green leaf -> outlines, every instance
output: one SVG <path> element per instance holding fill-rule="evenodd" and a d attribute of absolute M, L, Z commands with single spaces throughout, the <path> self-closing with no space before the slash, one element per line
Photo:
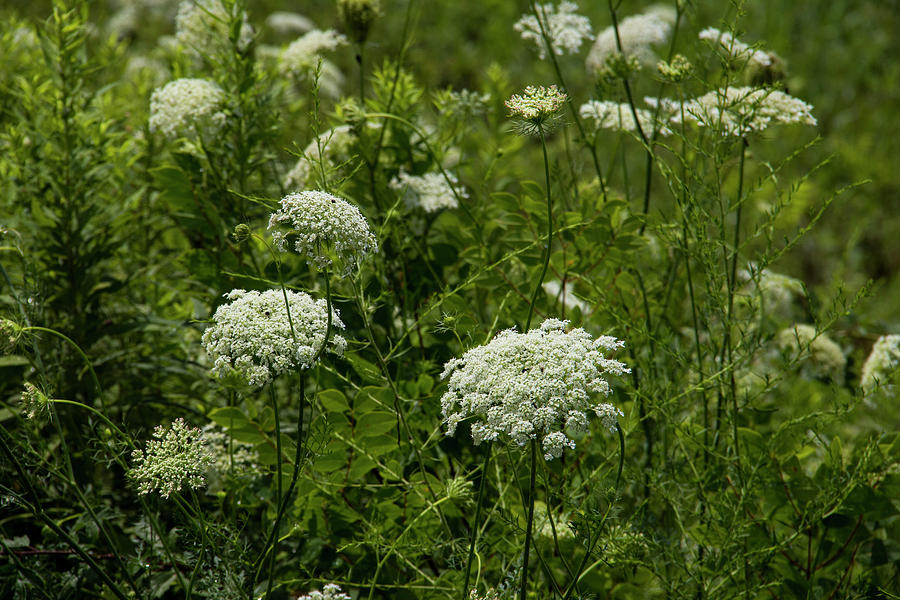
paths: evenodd
<path fill-rule="evenodd" d="M 363 413 L 357 420 L 356 433 L 364 437 L 373 437 L 382 435 L 392 430 L 397 422 L 396 416 L 392 413 L 381 411 Z"/>
<path fill-rule="evenodd" d="M 355 354 L 347 354 L 345 356 L 352 368 L 363 381 L 369 383 L 381 383 L 383 380 L 380 369 L 377 366 Z"/>
<path fill-rule="evenodd" d="M 225 428 L 230 429 L 240 428 L 247 425 L 249 421 L 248 417 L 244 415 L 242 411 L 236 407 L 222 407 L 213 410 L 209 413 L 208 417 L 214 422 Z"/>
<path fill-rule="evenodd" d="M 321 391 L 316 396 L 324 409 L 329 412 L 343 412 L 349 410 L 350 406 L 349 402 L 344 394 L 338 390 L 331 389 Z"/>
<path fill-rule="evenodd" d="M 0 368 L 5 367 L 22 366 L 30 364 L 28 360 L 25 356 L 18 355 L 0 356 Z"/>

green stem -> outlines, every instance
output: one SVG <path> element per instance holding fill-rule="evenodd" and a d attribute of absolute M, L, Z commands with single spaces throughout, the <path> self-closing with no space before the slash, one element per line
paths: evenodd
<path fill-rule="evenodd" d="M 531 298 L 529 309 L 524 330 L 526 333 L 529 329 L 538 295 L 542 289 L 542 285 L 548 269 L 553 236 L 553 228 L 551 186 L 549 168 L 549 162 L 544 132 L 542 126 L 538 125 L 538 129 L 540 136 L 543 153 L 546 188 L 548 230 L 546 247 L 544 253 L 544 258 L 542 271 Z"/>
<path fill-rule="evenodd" d="M 274 387 L 274 383 L 270 383 L 269 388 L 274 411 L 276 443 L 276 475 L 277 479 L 276 488 L 276 508 L 280 510 L 282 499 L 282 462 L 283 458 L 282 453 L 280 422 L 278 404 Z M 276 522 L 273 524 L 271 540 L 271 554 L 269 562 L 269 572 L 265 597 L 267 600 L 270 596 L 274 577 L 275 561 L 277 556 L 278 534 L 277 530 L 280 523 L 276 517 Z"/>
<path fill-rule="evenodd" d="M 537 441 L 532 439 L 530 443 L 531 450 L 530 453 L 531 464 L 529 490 L 528 498 L 526 498 L 528 514 L 521 579 L 519 596 L 520 600 L 526 600 L 527 592 L 527 582 L 529 554 L 532 536 L 535 498 L 537 454 Z"/>
<path fill-rule="evenodd" d="M 22 328 L 22 331 L 40 331 L 52 334 L 62 339 L 71 345 L 79 354 L 83 359 L 87 366 L 91 375 L 101 407 L 105 412 L 106 408 L 103 400 L 102 389 L 95 371 L 90 360 L 84 351 L 72 339 L 61 333 L 52 329 L 39 326 L 28 326 Z"/>
<path fill-rule="evenodd" d="M 485 494 L 485 483 L 487 479 L 487 472 L 491 456 L 492 446 L 489 441 L 481 471 L 481 478 L 479 483 L 478 498 L 476 508 L 475 516 L 471 530 L 471 538 L 469 551 L 467 559 L 464 582 L 461 600 L 466 600 L 468 596 L 470 576 L 479 532 L 481 515 Z"/>

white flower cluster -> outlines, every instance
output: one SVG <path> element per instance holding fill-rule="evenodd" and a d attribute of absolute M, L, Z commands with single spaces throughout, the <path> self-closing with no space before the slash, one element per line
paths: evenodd
<path fill-rule="evenodd" d="M 325 162 L 326 172 L 347 158 L 354 139 L 350 125 L 341 125 L 319 135 L 318 139 L 309 143 L 293 169 L 286 174 L 284 183 L 286 188 L 290 190 L 299 190 L 306 186 L 308 180 L 313 170 L 319 168 L 317 163 L 321 160 Z"/>
<path fill-rule="evenodd" d="M 568 436 L 579 437 L 590 429 L 586 411 L 592 410 L 602 419 L 605 427 L 615 430 L 616 416 L 623 414 L 610 404 L 593 402 L 590 396 L 593 391 L 607 397 L 612 392 L 605 375 L 621 375 L 630 371 L 623 363 L 605 357 L 603 352 L 612 352 L 624 346 L 623 342 L 607 335 L 594 339 L 581 328 L 564 331 L 569 322 L 551 318 L 544 321 L 540 328 L 521 334 L 512 329 L 501 332 L 488 344 L 471 349 L 460 358 L 451 359 L 445 366 L 441 378 L 449 378 L 449 389 L 441 398 L 443 420 L 447 427 L 447 435 L 453 435 L 462 419 L 476 417 L 471 429 L 474 442 L 491 441 L 504 435 L 521 446 L 530 440 L 540 440 L 546 461 L 561 456 L 564 447 L 575 448 L 575 442 Z"/>
<path fill-rule="evenodd" d="M 429 213 L 435 212 L 445 208 L 456 208 L 458 204 L 454 191 L 462 198 L 469 198 L 466 190 L 457 184 L 457 178 L 452 174 L 448 172 L 447 177 L 453 185 L 452 189 L 442 174 L 433 172 L 419 176 L 411 175 L 401 170 L 399 174 L 391 180 L 388 187 L 402 194 L 406 206 L 411 209 L 420 208 Z"/>
<path fill-rule="evenodd" d="M 155 428 L 153 435 L 155 439 L 148 442 L 144 451 L 137 449 L 132 452 L 134 466 L 129 475 L 138 483 L 139 494 L 147 494 L 157 489 L 165 499 L 172 493 L 180 491 L 184 485 L 196 489 L 205 485 L 205 473 L 213 461 L 212 455 L 207 447 L 205 439 L 200 429 L 188 427 L 182 418 L 173 421 L 168 429 L 161 425 Z"/>
<path fill-rule="evenodd" d="M 181 136 L 192 138 L 197 131 L 207 134 L 213 134 L 225 123 L 226 115 L 221 109 L 225 100 L 225 94 L 217 84 L 203 79 L 183 78 L 170 82 L 163 87 L 154 90 L 151 96 L 149 125 L 151 132 L 158 132 L 169 139 Z"/>
<path fill-rule="evenodd" d="M 527 121 L 539 121 L 547 119 L 559 111 L 567 99 L 567 94 L 559 90 L 555 84 L 548 88 L 541 86 L 527 86 L 522 95 L 513 95 L 505 103 L 510 112 L 509 116 L 520 118 Z"/>
<path fill-rule="evenodd" d="M 531 14 L 523 15 L 514 26 L 514 30 L 520 32 L 522 39 L 533 41 L 537 46 L 541 60 L 546 58 L 546 45 L 540 30 L 542 24 L 554 53 L 559 56 L 567 53 L 574 53 L 578 51 L 584 39 L 593 39 L 590 22 L 588 18 L 575 13 L 578 9 L 577 3 L 564 0 L 557 6 L 549 3 L 536 5 L 537 11 L 541 18 L 540 23 L 536 17 Z"/>
<path fill-rule="evenodd" d="M 753 276 L 749 270 L 742 270 L 738 272 L 738 278 L 752 285 L 756 292 L 760 294 L 765 312 L 781 315 L 789 314 L 791 306 L 796 298 L 803 295 L 804 291 L 803 285 L 800 280 L 764 268 Z"/>
<path fill-rule="evenodd" d="M 226 476 L 233 471 L 240 474 L 256 469 L 259 459 L 258 454 L 252 445 L 235 440 L 224 431 L 216 423 L 209 423 L 202 428 L 202 434 L 207 443 L 207 447 L 212 457 L 209 472 L 219 478 Z"/>
<path fill-rule="evenodd" d="M 312 21 L 304 15 L 298 13 L 283 11 L 277 11 L 268 15 L 265 22 L 267 27 L 279 34 L 301 33 L 305 33 L 314 29 L 315 27 Z"/>
<path fill-rule="evenodd" d="M 281 209 L 271 215 L 268 227 L 272 232 L 274 244 L 280 251 L 286 251 L 289 236 L 294 238 L 294 249 L 300 254 L 311 258 L 319 268 L 329 267 L 333 262 L 324 249 L 331 246 L 349 271 L 367 255 L 378 251 L 377 240 L 370 230 L 367 222 L 357 207 L 343 199 L 323 191 L 306 191 L 285 196 L 281 202 Z M 289 228 L 287 232 L 280 230 L 277 226 L 286 224 Z"/>
<path fill-rule="evenodd" d="M 315 66 L 324 51 L 332 51 L 348 42 L 346 37 L 333 30 L 320 30 L 316 29 L 306 33 L 287 46 L 282 52 L 279 61 L 279 70 L 283 75 L 304 76 Z"/>
<path fill-rule="evenodd" d="M 176 18 L 176 39 L 186 51 L 196 57 L 225 47 L 229 38 L 229 30 L 232 19 L 241 20 L 241 27 L 237 49 L 246 50 L 252 42 L 254 33 L 244 13 L 230 15 L 226 6 L 222 0 L 185 0 L 179 6 Z M 233 3 L 232 8 L 237 12 L 239 3 Z"/>
<path fill-rule="evenodd" d="M 779 347 L 784 351 L 789 352 L 799 359 L 802 366 L 801 372 L 813 378 L 831 379 L 838 383 L 843 382 L 846 363 L 846 359 L 840 347 L 826 335 L 817 332 L 814 326 L 806 324 L 798 324 L 793 327 L 784 329 L 779 332 L 776 339 Z"/>
<path fill-rule="evenodd" d="M 747 63 L 753 63 L 766 68 L 772 64 L 772 59 L 770 55 L 762 51 L 756 50 L 734 38 L 734 36 L 727 32 L 723 32 L 715 28 L 710 28 L 705 29 L 699 33 L 699 39 L 713 42 L 718 44 L 727 52 L 730 59 Z"/>
<path fill-rule="evenodd" d="M 342 592 L 340 586 L 333 584 L 327 584 L 323 587 L 321 592 L 317 591 L 310 592 L 309 594 L 297 597 L 297 600 L 352 600 L 350 596 Z"/>
<path fill-rule="evenodd" d="M 235 370 L 252 386 L 262 385 L 282 373 L 294 368 L 310 368 L 314 358 L 324 343 L 327 325 L 327 304 L 325 300 L 313 300 L 309 295 L 302 292 L 287 291 L 290 313 L 290 320 L 283 292 L 279 289 L 261 292 L 236 289 L 224 295 L 231 303 L 220 305 L 213 316 L 213 325 L 204 332 L 202 340 L 209 355 L 214 358 L 213 374 L 222 377 Z M 343 337 L 332 334 L 330 338 L 331 350 L 340 356 L 347 344 Z M 332 325 L 334 329 L 343 328 L 337 310 L 332 309 Z"/>
<path fill-rule="evenodd" d="M 870 393 L 880 387 L 890 390 L 887 386 L 900 367 L 900 335 L 882 335 L 874 344 L 870 354 L 863 365 L 861 375 L 860 386 L 866 394 Z"/>
<path fill-rule="evenodd" d="M 669 10 L 652 10 L 645 13 L 624 18 L 618 24 L 618 32 L 622 47 L 622 54 L 629 58 L 635 58 L 642 63 L 650 65 L 655 64 L 656 56 L 652 47 L 665 42 L 671 34 L 674 17 Z M 598 73 L 604 69 L 608 58 L 619 53 L 615 29 L 611 26 L 597 36 L 596 40 L 586 60 L 586 66 L 591 73 Z"/>
<path fill-rule="evenodd" d="M 683 103 L 669 99 L 645 98 L 645 102 L 655 109 L 659 105 L 661 117 L 665 117 L 671 127 L 681 124 L 683 114 L 684 119 L 701 127 L 707 127 L 729 136 L 741 136 L 765 130 L 772 123 L 817 125 L 817 121 L 812 114 L 812 106 L 781 91 L 765 88 L 758 88 L 746 87 L 732 87 L 711 91 L 698 98 L 688 100 Z"/>
<path fill-rule="evenodd" d="M 49 412 L 49 408 L 51 404 L 52 400 L 31 382 L 25 382 L 22 392 L 20 394 L 20 400 L 23 412 L 28 419 L 33 419 L 37 416 Z"/>
<path fill-rule="evenodd" d="M 580 107 L 579 112 L 582 119 L 593 119 L 595 129 L 608 129 L 618 131 L 637 132 L 634 116 L 628 103 L 619 103 L 608 101 L 591 100 Z M 648 110 L 636 108 L 635 112 L 642 129 L 648 135 L 654 128 L 654 121 L 653 114 Z M 662 126 L 658 132 L 662 135 L 670 135 L 671 131 L 666 126 Z"/>

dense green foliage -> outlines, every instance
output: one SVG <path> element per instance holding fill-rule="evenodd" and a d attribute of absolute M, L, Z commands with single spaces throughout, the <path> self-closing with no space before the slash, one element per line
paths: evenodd
<path fill-rule="evenodd" d="M 598 73 L 585 68 L 590 39 L 577 51 L 539 59 L 538 46 L 512 29 L 533 2 L 206 1 L 192 38 L 175 34 L 178 1 L 6 3 L 0 13 L 0 504 L 0 598 L 294 598 L 335 582 L 353 598 L 503 598 L 896 598 L 900 596 L 900 415 L 895 406 L 899 354 L 872 378 L 863 366 L 880 336 L 900 333 L 900 228 L 897 171 L 900 17 L 893 2 L 668 2 L 669 33 L 650 64 L 611 58 Z M 547 318 L 625 342 L 611 357 L 631 367 L 627 375 L 603 373 L 611 392 L 593 397 L 622 411 L 617 424 L 590 412 L 590 431 L 558 458 L 543 458 L 540 435 L 519 446 L 505 437 L 475 445 L 469 417 L 450 437 L 441 401 L 451 384 L 443 366 L 508 329 L 533 330 Z M 223 322 L 236 290 L 309 293 L 327 322 L 304 360 L 266 368 L 272 379 L 261 385 L 207 348 L 234 333 L 206 333 Z M 335 238 L 317 237 L 298 254 L 293 231 L 281 253 L 268 225 L 286 194 L 321 189 L 359 209 L 380 248 L 332 248 Z M 748 114 L 784 92 L 811 104 L 816 126 L 796 114 L 729 133 L 726 114 L 708 120 L 656 106 L 744 85 L 764 90 Z M 297 9 L 317 28 L 346 34 L 303 65 L 288 59 L 303 28 L 281 29 L 273 12 Z M 516 127 L 506 100 L 531 86 L 559 86 L 569 97 L 559 112 Z M 207 80 L 208 112 L 164 109 L 164 85 L 178 79 Z M 650 8 L 647 2 L 580 2 L 596 34 Z M 244 339 L 260 361 L 317 327 L 307 313 L 290 317 L 288 333 Z M 711 26 L 729 33 L 771 57 L 764 69 L 697 34 Z M 600 127 L 580 107 L 592 99 L 622 103 L 617 126 Z M 668 76 L 655 62 L 684 55 L 692 67 Z M 535 366 L 573 388 L 576 375 L 548 362 Z M 331 232 L 355 225 L 346 211 Z"/>

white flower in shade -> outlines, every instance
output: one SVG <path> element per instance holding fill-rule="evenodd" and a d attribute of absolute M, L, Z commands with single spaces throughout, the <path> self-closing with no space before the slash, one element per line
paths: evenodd
<path fill-rule="evenodd" d="M 306 191 L 285 196 L 281 202 L 281 209 L 271 215 L 268 227 L 272 232 L 275 247 L 285 252 L 289 239 L 293 240 L 293 248 L 300 254 L 312 259 L 319 268 L 327 268 L 333 263 L 326 249 L 331 248 L 344 263 L 348 272 L 367 255 L 378 251 L 377 240 L 370 230 L 367 222 L 357 207 L 343 199 L 323 191 Z M 278 228 L 287 225 L 287 231 Z"/>
<path fill-rule="evenodd" d="M 300 33 L 305 33 L 315 29 L 313 22 L 305 16 L 298 13 L 283 11 L 276 11 L 267 16 L 265 23 L 268 27 L 277 33 L 281 34 Z"/>
<path fill-rule="evenodd" d="M 801 372 L 810 377 L 815 378 L 831 379 L 838 383 L 843 383 L 846 359 L 840 347 L 826 335 L 817 332 L 814 326 L 803 324 L 798 324 L 793 327 L 781 330 L 778 334 L 776 340 L 782 351 L 789 352 L 792 358 L 798 359 L 801 365 Z"/>
<path fill-rule="evenodd" d="M 573 286 L 569 281 L 563 286 L 558 279 L 545 282 L 542 286 L 546 293 L 554 298 L 554 300 L 560 300 L 567 309 L 573 310 L 577 308 L 583 314 L 587 314 L 591 312 L 591 308 L 587 303 L 575 296 L 572 290 Z"/>
<path fill-rule="evenodd" d="M 743 136 L 755 132 L 761 132 L 773 123 L 817 125 L 817 121 L 812 114 L 812 106 L 783 92 L 767 88 L 741 87 L 731 87 L 712 91 L 698 98 L 688 100 L 682 104 L 669 99 L 660 99 L 659 103 L 661 119 L 664 115 L 672 127 L 681 123 L 682 118 L 699 126 L 709 128 L 727 136 Z M 654 99 L 644 98 L 651 106 L 656 107 L 657 103 Z"/>
<path fill-rule="evenodd" d="M 860 386 L 867 395 L 879 388 L 888 392 L 893 393 L 893 386 L 889 385 L 900 366 L 900 335 L 883 335 L 878 338 L 862 368 Z"/>
<path fill-rule="evenodd" d="M 258 471 L 258 465 L 259 459 L 258 454 L 252 444 L 239 441 L 234 439 L 215 423 L 209 423 L 202 428 L 202 433 L 212 458 L 209 470 L 209 474 L 219 478 L 227 477 L 231 472 L 240 475 L 253 471 Z"/>
<path fill-rule="evenodd" d="M 290 44 L 282 51 L 279 61 L 279 71 L 286 76 L 290 75 L 300 77 L 304 77 L 314 68 L 324 52 L 329 52 L 347 43 L 346 37 L 333 30 L 311 30 Z"/>
<path fill-rule="evenodd" d="M 626 17 L 618 23 L 618 31 L 622 49 L 621 53 L 630 58 L 634 58 L 642 63 L 651 65 L 656 63 L 657 58 L 653 48 L 667 41 L 671 33 L 673 20 L 668 13 L 660 11 L 651 11 L 643 14 Z M 611 26 L 599 34 L 586 60 L 586 66 L 591 73 L 599 73 L 605 66 L 610 57 L 619 53 L 615 29 Z"/>
<path fill-rule="evenodd" d="M 295 166 L 285 177 L 285 187 L 290 190 L 299 190 L 306 186 L 313 171 L 319 169 L 319 160 L 324 160 L 326 173 L 348 158 L 350 148 L 354 140 L 350 125 L 342 125 L 322 133 L 319 137 L 308 144 Z"/>
<path fill-rule="evenodd" d="M 630 371 L 623 363 L 603 356 L 624 346 L 624 342 L 609 336 L 593 337 L 581 328 L 564 331 L 569 322 L 550 318 L 539 327 L 521 335 L 512 329 L 500 332 L 490 343 L 469 350 L 462 357 L 449 360 L 441 376 L 448 380 L 448 390 L 441 398 L 443 418 L 448 435 L 453 435 L 459 423 L 470 416 L 476 418 L 471 428 L 474 442 L 492 441 L 504 436 L 520 445 L 532 440 L 540 440 L 546 461 L 561 456 L 564 447 L 575 448 L 575 442 L 570 438 L 582 436 L 590 428 L 586 411 L 590 410 L 602 418 L 604 426 L 614 430 L 620 411 L 611 405 L 591 400 L 592 393 L 608 396 L 612 390 L 604 376 L 621 375 Z"/>
<path fill-rule="evenodd" d="M 699 33 L 699 39 L 703 40 L 710 41 L 721 46 L 727 54 L 730 59 L 747 63 L 753 63 L 766 68 L 772 64 L 772 59 L 770 55 L 762 51 L 756 50 L 734 38 L 733 35 L 727 32 L 723 32 L 715 28 L 707 28 Z"/>
<path fill-rule="evenodd" d="M 237 289 L 223 295 L 229 302 L 218 307 L 212 319 L 213 323 L 203 334 L 202 339 L 207 352 L 214 360 L 212 371 L 217 377 L 223 377 L 234 370 L 252 386 L 262 385 L 280 374 L 295 368 L 307 369 L 313 367 L 313 361 L 325 341 L 327 322 L 327 302 L 323 299 L 315 300 L 303 292 L 287 291 L 288 306 L 282 290 L 252 291 Z M 341 356 L 346 346 L 345 338 L 332 334 L 329 339 L 331 351 Z M 344 328 L 336 309 L 332 309 L 332 329 Z"/>
<path fill-rule="evenodd" d="M 151 132 L 157 132 L 169 139 L 181 136 L 192 138 L 198 132 L 205 134 L 214 134 L 226 122 L 226 115 L 222 110 L 225 100 L 225 95 L 222 89 L 215 83 L 202 79 L 185 78 L 173 81 L 153 91 L 150 102 L 150 115 L 149 124 Z"/>
<path fill-rule="evenodd" d="M 333 584 L 326 584 L 322 589 L 322 591 L 313 591 L 308 594 L 298 597 L 297 600 L 352 600 L 350 596 L 342 592 L 340 586 Z"/>
<path fill-rule="evenodd" d="M 631 108 L 628 103 L 619 103 L 608 101 L 591 100 L 580 107 L 579 112 L 582 119 L 589 119 L 593 121 L 595 129 L 607 129 L 618 131 L 637 132 Z M 636 107 L 635 112 L 642 129 L 647 136 L 654 128 L 654 120 L 652 112 Z M 666 126 L 662 126 L 658 132 L 662 135 L 670 135 L 671 131 Z"/>
<path fill-rule="evenodd" d="M 593 39 L 589 18 L 574 13 L 578 8 L 576 3 L 564 0 L 558 6 L 548 3 L 535 5 L 541 22 L 532 14 L 523 15 L 514 26 L 515 30 L 521 33 L 523 39 L 533 41 L 537 46 L 541 60 L 546 58 L 546 46 L 541 31 L 541 23 L 553 49 L 554 54 L 560 55 L 577 52 L 584 39 Z"/>
<path fill-rule="evenodd" d="M 402 171 L 388 184 L 390 188 L 402 194 L 407 208 L 420 208 L 429 213 L 434 212 L 447 208 L 456 208 L 458 204 L 454 191 L 462 198 L 468 198 L 468 194 L 465 189 L 457 185 L 457 178 L 452 174 L 447 172 L 447 180 L 441 173 L 429 173 L 419 176 L 411 175 Z"/>
<path fill-rule="evenodd" d="M 201 430 L 187 426 L 182 418 L 178 418 L 167 428 L 161 425 L 155 428 L 153 435 L 156 439 L 148 441 L 145 450 L 134 449 L 132 456 L 134 465 L 129 474 L 137 482 L 139 494 L 147 494 L 157 489 L 164 498 L 169 498 L 171 493 L 178 492 L 185 486 L 195 489 L 205 486 L 205 473 L 214 460 Z"/>
<path fill-rule="evenodd" d="M 189 54 L 198 57 L 202 54 L 210 54 L 228 47 L 231 23 L 240 20 L 241 26 L 237 46 L 240 51 L 246 50 L 252 42 L 254 33 L 245 13 L 239 11 L 239 3 L 235 2 L 229 6 L 222 0 L 185 0 L 179 6 L 176 18 L 176 39 Z M 234 14 L 229 14 L 228 9 L 235 11 Z"/>
<path fill-rule="evenodd" d="M 737 277 L 752 286 L 762 299 L 763 307 L 766 312 L 779 315 L 786 315 L 790 313 L 790 309 L 796 298 L 804 294 L 803 284 L 800 280 L 766 269 L 751 274 L 755 269 L 754 265 L 750 265 L 750 270 L 740 270 Z"/>

